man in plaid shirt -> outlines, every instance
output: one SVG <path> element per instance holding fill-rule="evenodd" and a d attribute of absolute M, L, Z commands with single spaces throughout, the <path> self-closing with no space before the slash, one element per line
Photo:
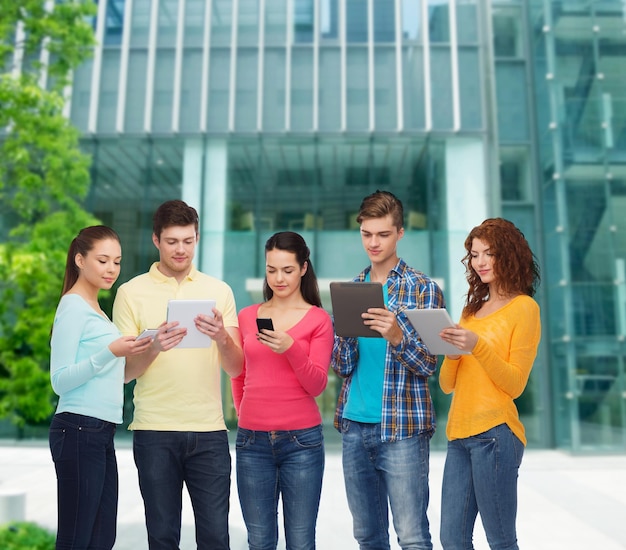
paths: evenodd
<path fill-rule="evenodd" d="M 382 338 L 351 338 L 335 337 L 332 364 L 333 369 L 343 380 L 335 417 L 335 426 L 342 434 L 342 460 L 347 497 L 353 520 L 353 533 L 362 550 L 389 550 L 388 510 L 390 506 L 399 544 L 403 550 L 432 550 L 427 511 L 429 496 L 428 480 L 430 439 L 435 431 L 435 417 L 427 379 L 435 372 L 437 357 L 431 355 L 404 314 L 404 309 L 445 307 L 442 291 L 432 279 L 407 265 L 397 254 L 397 244 L 404 234 L 402 204 L 391 192 L 377 191 L 364 199 L 357 217 L 363 245 L 371 263 L 355 280 L 382 282 L 386 308 L 370 308 L 363 316 L 365 324 L 381 334 Z"/>

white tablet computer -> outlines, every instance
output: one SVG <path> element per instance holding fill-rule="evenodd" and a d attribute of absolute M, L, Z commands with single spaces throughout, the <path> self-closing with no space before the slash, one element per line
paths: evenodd
<path fill-rule="evenodd" d="M 193 319 L 199 314 L 203 314 L 213 316 L 213 310 L 216 306 L 216 300 L 208 300 L 171 300 L 168 302 L 167 315 L 167 322 L 178 321 L 178 326 L 187 328 L 187 334 L 175 348 L 196 348 L 209 347 L 212 342 L 211 338 L 197 330 Z"/>
<path fill-rule="evenodd" d="M 341 337 L 382 337 L 380 333 L 373 330 L 364 324 L 364 319 L 360 316 L 370 308 L 385 308 L 382 288 L 382 284 L 373 282 L 330 282 L 330 291 L 335 333 Z"/>
<path fill-rule="evenodd" d="M 440 338 L 439 334 L 444 328 L 456 325 L 452 320 L 446 309 L 408 309 L 403 311 L 418 333 L 421 339 L 428 348 L 431 354 L 438 355 L 450 355 L 469 354 L 469 352 L 462 350 Z"/>

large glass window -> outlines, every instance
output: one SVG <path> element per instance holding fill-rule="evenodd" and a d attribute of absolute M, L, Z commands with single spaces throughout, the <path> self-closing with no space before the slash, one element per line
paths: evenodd
<path fill-rule="evenodd" d="M 229 89 L 230 67 L 230 48 L 212 48 L 209 75 L 209 92 L 207 122 L 207 126 L 210 130 L 217 131 L 224 131 L 228 130 L 229 116 Z"/>
<path fill-rule="evenodd" d="M 393 130 L 398 127 L 397 114 L 397 101 L 396 88 L 397 84 L 396 63 L 396 53 L 394 47 L 376 46 L 374 53 L 374 72 L 375 126 L 377 130 Z"/>
<path fill-rule="evenodd" d="M 499 6 L 494 6 L 492 18 L 494 55 L 500 58 L 519 58 L 523 56 L 523 47 L 522 16 L 520 7 L 516 6 Z"/>
<path fill-rule="evenodd" d="M 452 70 L 451 65 L 450 48 L 443 46 L 436 47 L 431 47 L 430 53 L 431 59 L 431 81 L 432 115 L 433 127 L 439 129 L 450 129 L 454 127 L 452 100 L 452 82 L 451 78 Z"/>
<path fill-rule="evenodd" d="M 404 121 L 404 127 L 407 129 L 422 129 L 426 126 L 425 117 L 425 93 L 424 88 L 425 84 L 423 48 L 415 46 L 405 46 L 402 51 L 403 75 Z"/>
<path fill-rule="evenodd" d="M 311 47 L 294 47 L 292 51 L 291 88 L 291 129 L 295 131 L 311 131 L 313 124 L 313 52 Z"/>
<path fill-rule="evenodd" d="M 176 43 L 178 12 L 178 0 L 159 0 L 158 29 L 158 46 L 161 48 L 173 48 Z"/>
<path fill-rule="evenodd" d="M 287 7 L 286 0 L 272 0 L 274 1 L 265 3 L 265 14 L 264 18 L 265 24 L 265 43 L 268 45 L 279 45 L 284 46 L 286 42 L 287 14 Z"/>
<path fill-rule="evenodd" d="M 320 38 L 323 40 L 334 40 L 338 38 L 339 30 L 339 0 L 320 0 L 320 22 L 319 26 Z"/>
<path fill-rule="evenodd" d="M 319 53 L 319 129 L 323 131 L 338 131 L 341 127 L 341 70 L 340 49 L 336 47 L 322 47 Z"/>
<path fill-rule="evenodd" d="M 402 38 L 406 41 L 421 41 L 423 32 L 421 27 L 423 23 L 422 21 L 421 2 L 427 0 L 402 0 L 402 19 Z"/>
<path fill-rule="evenodd" d="M 180 130 L 183 132 L 197 132 L 200 128 L 199 114 L 201 110 L 201 81 L 202 75 L 203 53 L 201 49 L 186 48 L 183 53 L 181 80 L 180 115 Z"/>
<path fill-rule="evenodd" d="M 121 42 L 122 31 L 124 24 L 124 10 L 125 0 L 107 0 L 106 18 L 106 22 L 104 40 L 104 45 L 120 44 Z"/>
<path fill-rule="evenodd" d="M 475 44 L 478 40 L 478 22 L 477 5 L 476 0 L 457 0 L 456 5 L 457 37 L 458 43 L 462 45 L 469 44 Z"/>
<path fill-rule="evenodd" d="M 294 42 L 299 43 L 313 43 L 314 23 L 314 0 L 295 0 L 293 4 L 293 30 Z"/>
<path fill-rule="evenodd" d="M 395 0 L 373 0 L 374 2 L 373 6 L 374 12 L 373 20 L 374 32 L 374 42 L 389 42 L 391 43 L 395 41 Z"/>
<path fill-rule="evenodd" d="M 238 46 L 250 46 L 257 45 L 259 37 L 259 11 L 258 0 L 239 0 L 238 29 Z"/>
<path fill-rule="evenodd" d="M 265 50 L 263 88 L 263 119 L 262 123 L 264 131 L 268 132 L 285 130 L 285 83 L 286 73 L 285 69 L 286 57 L 285 47 L 280 48 L 269 48 Z"/>
<path fill-rule="evenodd" d="M 347 87 L 347 128 L 350 130 L 367 130 L 369 127 L 369 96 L 368 73 L 368 50 L 364 47 L 352 46 L 347 49 L 346 73 Z"/>
<path fill-rule="evenodd" d="M 255 131 L 257 126 L 257 98 L 258 48 L 239 48 L 237 54 L 237 70 L 235 120 L 235 129 L 243 131 Z"/>
<path fill-rule="evenodd" d="M 174 84 L 174 75 L 175 53 L 174 49 L 157 49 L 156 56 L 154 87 L 154 93 L 152 117 L 152 130 L 156 133 L 166 133 L 172 131 L 173 88 Z"/>
<path fill-rule="evenodd" d="M 231 42 L 233 7 L 235 4 L 230 0 L 212 0 L 211 4 L 212 8 L 211 19 L 211 44 L 214 46 L 222 46 L 229 45 Z"/>
<path fill-rule="evenodd" d="M 460 91 L 459 95 L 461 116 L 461 128 L 464 130 L 481 130 L 484 126 L 482 104 L 483 106 L 482 95 L 483 81 L 481 77 L 481 68 L 478 49 L 474 47 L 459 47 L 458 52 L 458 67 L 459 87 Z"/>
<path fill-rule="evenodd" d="M 368 2 L 363 0 L 345 0 L 346 4 L 346 40 L 350 43 L 366 43 L 368 40 Z"/>
<path fill-rule="evenodd" d="M 131 49 L 129 56 L 129 60 L 126 95 L 125 131 L 129 133 L 140 133 L 144 131 L 144 123 L 145 103 L 147 80 L 147 49 Z"/>
<path fill-rule="evenodd" d="M 523 62 L 512 61 L 508 62 L 501 61 L 496 63 L 496 86 L 498 113 L 498 125 L 499 137 L 502 142 L 524 142 L 529 140 L 529 123 L 527 103 L 525 66 Z"/>
<path fill-rule="evenodd" d="M 450 41 L 449 0 L 423 0 L 428 2 L 429 30 L 430 43 L 449 43 Z"/>
<path fill-rule="evenodd" d="M 147 47 L 149 37 L 150 15 L 152 3 L 146 2 L 140 2 L 134 1 L 132 5 L 130 44 L 131 48 L 142 47 Z"/>
<path fill-rule="evenodd" d="M 205 11 L 207 8 L 207 3 L 203 0 L 185 0 L 185 15 L 183 39 L 183 45 L 187 48 L 191 47 L 198 48 L 202 46 L 204 37 Z"/>
<path fill-rule="evenodd" d="M 74 72 L 71 102 L 71 121 L 80 131 L 85 132 L 88 128 L 89 110 L 92 90 L 91 87 L 91 78 L 93 67 L 93 59 L 89 59 L 78 67 Z"/>
<path fill-rule="evenodd" d="M 98 119 L 97 124 L 98 132 L 105 133 L 115 133 L 115 129 L 120 73 L 120 50 L 116 48 L 114 49 L 104 49 L 102 56 L 102 63 L 98 111 Z"/>

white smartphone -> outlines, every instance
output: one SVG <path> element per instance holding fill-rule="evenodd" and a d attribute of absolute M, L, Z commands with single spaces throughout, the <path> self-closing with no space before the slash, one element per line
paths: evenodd
<path fill-rule="evenodd" d="M 136 338 L 136 340 L 139 340 L 145 338 L 154 338 L 158 332 L 158 329 L 144 329 Z"/>

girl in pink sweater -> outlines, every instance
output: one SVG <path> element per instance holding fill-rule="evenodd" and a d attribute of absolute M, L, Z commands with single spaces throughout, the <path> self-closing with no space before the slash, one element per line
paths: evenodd
<path fill-rule="evenodd" d="M 463 550 L 473 548 L 472 537 L 476 517 L 479 512 L 491 550 L 517 550 L 516 522 L 518 473 L 526 440 L 514 401 L 525 389 L 537 351 L 541 333 L 539 307 L 532 297 L 539 280 L 539 271 L 529 245 L 521 232 L 510 222 L 501 218 L 487 219 L 471 231 L 465 242 L 466 254 L 464 260 L 469 287 L 466 302 L 459 325 L 442 331 L 441 337 L 470 355 L 447 355 L 440 371 L 440 386 L 445 393 L 453 393 L 446 431 L 449 440 L 443 479 L 440 539 L 445 550 Z"/>
<path fill-rule="evenodd" d="M 232 380 L 233 398 L 238 417 L 238 428 L 236 442 L 236 469 L 239 498 L 248 533 L 249 548 L 255 550 L 276 549 L 278 540 L 277 510 L 279 496 L 282 496 L 286 549 L 315 549 L 315 530 L 324 470 L 324 448 L 320 412 L 315 399 L 326 387 L 334 336 L 331 318 L 322 308 L 317 281 L 310 259 L 310 252 L 303 238 L 295 232 L 279 232 L 270 237 L 265 246 L 266 266 L 263 303 L 246 307 L 239 313 L 239 327 L 242 338 L 245 358 L 242 374 Z M 273 329 L 258 328 L 258 318 L 271 319 Z"/>

